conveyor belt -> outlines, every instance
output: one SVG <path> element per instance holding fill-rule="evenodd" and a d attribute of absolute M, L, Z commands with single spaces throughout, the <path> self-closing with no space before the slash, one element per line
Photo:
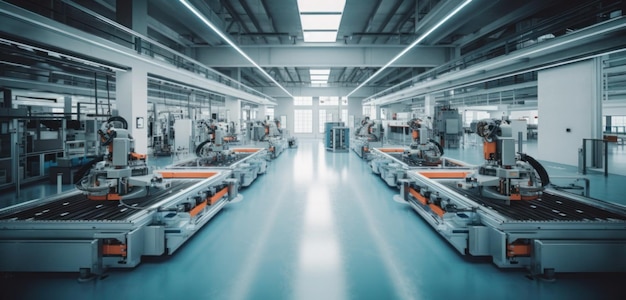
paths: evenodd
<path fill-rule="evenodd" d="M 385 153 L 394 159 L 398 161 L 406 164 L 410 167 L 432 167 L 431 165 L 427 165 L 422 162 L 423 161 L 418 161 L 406 159 L 403 157 L 402 153 L 393 152 L 391 153 Z M 446 160 L 445 163 L 444 167 L 459 167 L 459 166 L 450 162 Z"/>
<path fill-rule="evenodd" d="M 235 164 L 245 159 L 255 153 L 236 153 L 234 159 L 230 159 L 222 161 L 214 161 L 208 158 L 199 158 L 183 162 L 173 165 L 174 168 L 182 168 L 205 167 L 230 167 Z"/>
<path fill-rule="evenodd" d="M 481 205 L 489 208 L 511 219 L 519 221 L 606 221 L 617 220 L 626 221 L 626 213 L 619 214 L 554 194 L 548 191 L 544 191 L 539 199 L 526 201 L 511 201 L 510 205 L 506 205 L 503 201 L 495 199 L 486 198 L 479 195 L 477 189 L 466 190 L 459 188 L 455 182 L 445 182 L 444 185 L 458 193 Z"/>
<path fill-rule="evenodd" d="M 0 216 L 0 220 L 52 221 L 123 221 L 139 211 L 120 205 L 118 201 L 100 201 L 87 199 L 86 195 L 81 194 L 69 197 L 46 203 L 20 211 Z M 149 196 L 140 198 L 125 200 L 124 203 L 132 206 L 143 207 L 151 205 L 160 201 L 172 195 L 197 183 L 197 180 L 174 181 L 168 190 L 154 190 Z"/>

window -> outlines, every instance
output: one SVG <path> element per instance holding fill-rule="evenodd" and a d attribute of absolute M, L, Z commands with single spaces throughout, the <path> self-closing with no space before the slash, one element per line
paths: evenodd
<path fill-rule="evenodd" d="M 348 110 L 346 109 L 342 109 L 341 116 L 341 121 L 344 122 L 347 126 L 348 122 Z"/>
<path fill-rule="evenodd" d="M 312 106 L 313 97 L 294 97 L 294 105 L 297 106 Z"/>
<path fill-rule="evenodd" d="M 319 123 L 319 133 L 324 133 L 324 129 L 326 120 L 326 110 L 324 109 L 320 109 L 319 112 L 319 119 L 318 117 Z"/>
<path fill-rule="evenodd" d="M 622 133 L 626 132 L 626 116 L 611 116 L 611 124 L 610 128 L 606 128 L 606 118 L 603 118 L 603 125 L 606 129 L 608 131 L 616 133 Z"/>
<path fill-rule="evenodd" d="M 294 112 L 294 133 L 313 133 L 312 126 L 312 110 L 305 110 L 295 109 Z"/>
<path fill-rule="evenodd" d="M 266 115 L 269 120 L 274 120 L 275 116 L 274 115 L 274 108 L 272 107 L 273 108 L 268 107 L 267 109 L 266 107 Z"/>
<path fill-rule="evenodd" d="M 371 120 L 372 119 L 375 119 L 375 106 L 367 105 L 363 105 L 362 110 L 363 117 L 364 116 L 369 116 Z"/>
<path fill-rule="evenodd" d="M 322 106 L 335 106 L 339 105 L 339 97 L 332 97 L 324 96 L 320 96 L 319 99 L 319 105 Z"/>
<path fill-rule="evenodd" d="M 319 129 L 319 133 L 323 133 L 325 128 L 324 127 L 326 122 L 332 122 L 333 120 L 333 113 L 328 111 L 324 109 L 320 109 L 319 111 L 318 120 L 319 124 L 318 125 Z"/>
<path fill-rule="evenodd" d="M 489 118 L 489 113 L 485 111 L 465 111 L 465 126 L 471 126 L 469 125 L 473 122 L 471 121 L 477 120 L 476 121 Z"/>

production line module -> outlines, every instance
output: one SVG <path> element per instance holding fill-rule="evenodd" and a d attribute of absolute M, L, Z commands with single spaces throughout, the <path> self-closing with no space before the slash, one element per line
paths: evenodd
<path fill-rule="evenodd" d="M 549 187 L 545 188 L 536 199 L 505 202 L 482 195 L 479 189 L 462 189 L 459 183 L 466 179 L 464 172 L 444 170 L 414 170 L 407 172 L 407 178 L 402 180 L 399 195 L 395 196 L 396 201 L 405 201 L 428 223 L 458 251 L 463 255 L 490 256 L 494 264 L 502 268 L 524 268 L 538 276 L 553 277 L 556 272 L 626 272 L 626 257 L 617 253 L 626 253 L 626 208 L 619 205 L 556 190 Z"/>
<path fill-rule="evenodd" d="M 74 190 L 45 199 L 34 200 L 0 210 L 0 256 L 5 257 L 0 264 L 0 272 L 80 272 L 81 278 L 88 278 L 109 268 L 133 268 L 140 263 L 142 256 L 152 256 L 171 255 L 200 229 L 230 201 L 243 197 L 238 192 L 238 180 L 233 178 L 231 170 L 213 170 L 196 177 L 168 179 L 167 189 L 149 189 L 147 196 L 119 201 L 89 199 L 82 191 Z"/>

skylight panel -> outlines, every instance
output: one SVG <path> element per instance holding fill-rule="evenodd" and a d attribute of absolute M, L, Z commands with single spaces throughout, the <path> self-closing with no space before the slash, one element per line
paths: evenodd
<path fill-rule="evenodd" d="M 338 12 L 342 13 L 344 9 L 345 5 L 345 0 L 298 0 L 297 2 L 300 13 L 313 12 Z"/>
<path fill-rule="evenodd" d="M 336 31 L 339 28 L 342 16 L 341 14 L 301 14 L 301 22 L 303 30 L 332 30 Z"/>
<path fill-rule="evenodd" d="M 305 43 L 306 42 L 334 42 L 336 41 L 337 31 L 303 31 L 303 35 Z"/>

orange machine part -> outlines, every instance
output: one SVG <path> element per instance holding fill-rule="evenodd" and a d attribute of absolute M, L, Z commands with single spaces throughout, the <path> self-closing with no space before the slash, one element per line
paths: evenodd
<path fill-rule="evenodd" d="M 95 200 L 99 201 L 106 200 L 117 201 L 121 200 L 121 196 L 118 194 L 108 194 L 106 195 L 89 195 L 86 197 L 90 200 Z"/>
<path fill-rule="evenodd" d="M 225 187 L 214 195 L 208 199 L 209 204 L 212 205 L 221 199 L 228 191 L 228 187 Z"/>
<path fill-rule="evenodd" d="M 412 137 L 415 141 L 416 140 L 419 138 L 419 131 L 415 130 L 413 130 L 412 133 Z"/>
<path fill-rule="evenodd" d="M 235 152 L 248 153 L 253 153 L 259 151 L 259 149 L 253 148 L 239 148 L 235 149 L 231 149 Z"/>
<path fill-rule="evenodd" d="M 428 178 L 433 179 L 446 179 L 463 178 L 467 177 L 467 175 L 471 172 L 451 171 L 449 172 L 418 172 L 422 175 Z"/>
<path fill-rule="evenodd" d="M 525 244 L 507 244 L 507 252 L 506 250 L 507 257 L 522 256 L 530 256 L 531 252 L 531 245 Z"/>
<path fill-rule="evenodd" d="M 146 159 L 146 155 L 145 154 L 141 154 L 133 152 L 131 152 L 131 158 L 138 160 L 144 160 Z"/>
<path fill-rule="evenodd" d="M 205 208 L 207 204 L 207 200 L 205 200 L 202 202 L 192 209 L 191 209 L 189 213 L 191 217 L 194 217 L 199 213 Z"/>
<path fill-rule="evenodd" d="M 204 171 L 183 171 L 179 172 L 171 171 L 156 171 L 161 174 L 163 178 L 208 178 L 213 176 L 217 174 L 216 172 Z"/>
<path fill-rule="evenodd" d="M 382 148 L 378 149 L 378 150 L 385 153 L 389 153 L 404 152 L 404 149 L 400 148 Z"/>
<path fill-rule="evenodd" d="M 251 148 L 237 148 L 235 149 L 231 149 L 235 152 L 246 153 L 253 153 L 259 151 L 259 149 Z"/>
<path fill-rule="evenodd" d="M 409 193 L 415 197 L 421 204 L 426 205 L 427 203 L 427 199 L 414 189 L 413 188 L 409 188 Z"/>
<path fill-rule="evenodd" d="M 484 146 L 483 150 L 484 154 L 484 159 L 486 160 L 490 160 L 496 153 L 496 142 L 484 142 Z"/>
<path fill-rule="evenodd" d="M 414 189 L 413 188 L 409 188 L 409 193 L 415 197 L 422 205 L 428 205 L 428 206 L 431 210 L 432 211 L 440 217 L 442 218 L 445 213 L 445 211 L 440 207 L 434 204 L 428 204 L 428 199 L 426 198 Z"/>
<path fill-rule="evenodd" d="M 126 257 L 127 255 L 127 245 L 123 244 L 114 245 L 104 244 L 102 247 L 102 254 L 105 255 L 113 255 Z"/>
<path fill-rule="evenodd" d="M 529 201 L 538 199 L 538 195 L 528 196 L 523 196 L 520 194 L 511 194 L 510 196 L 510 200 L 515 201 Z"/>
<path fill-rule="evenodd" d="M 436 214 L 440 217 L 442 218 L 445 212 L 442 208 L 434 204 L 429 204 L 430 209 Z"/>

